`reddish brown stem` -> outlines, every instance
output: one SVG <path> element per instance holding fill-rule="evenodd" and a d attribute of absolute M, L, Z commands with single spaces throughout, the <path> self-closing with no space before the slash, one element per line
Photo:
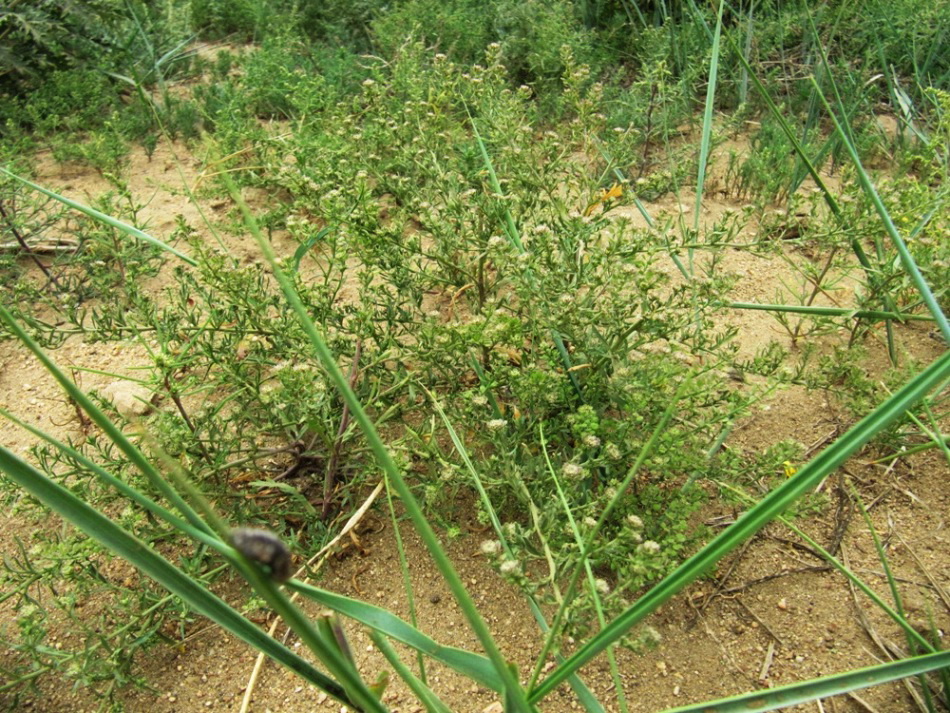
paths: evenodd
<path fill-rule="evenodd" d="M 324 484 L 322 511 L 321 515 L 324 520 L 328 517 L 331 499 L 331 492 L 335 484 L 343 437 L 348 427 L 350 419 L 350 412 L 348 406 L 344 403 L 341 420 L 328 463 Z M 351 388 L 354 388 L 358 373 L 359 362 L 361 351 L 361 341 L 357 340 L 353 358 L 348 375 L 348 382 Z"/>
<path fill-rule="evenodd" d="M 34 262 L 46 276 L 50 282 L 59 289 L 60 285 L 50 271 L 33 251 L 14 224 L 10 217 L 3 206 L 3 202 L 0 200 L 0 214 L 8 226 L 15 239 Z"/>

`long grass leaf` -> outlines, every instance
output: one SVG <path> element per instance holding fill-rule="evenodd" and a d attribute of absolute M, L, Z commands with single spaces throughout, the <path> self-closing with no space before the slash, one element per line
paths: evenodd
<path fill-rule="evenodd" d="M 426 389 L 428 396 L 446 428 L 456 450 L 468 471 L 495 532 L 507 556 L 514 559 L 515 555 L 507 540 L 502 524 L 483 484 L 480 475 L 472 462 L 465 445 L 435 395 Z M 568 683 L 574 691 L 580 703 L 588 713 L 604 713 L 604 707 L 576 673 L 567 678 Z M 532 613 L 543 635 L 549 635 L 550 628 L 542 610 L 535 597 L 530 593 L 526 595 Z M 560 663 L 564 659 L 557 653 L 555 657 Z M 540 670 L 540 666 L 536 664 L 536 669 Z"/>
<path fill-rule="evenodd" d="M 554 327 L 550 327 L 549 331 L 552 340 L 564 366 L 567 375 L 578 396 L 583 396 L 583 391 L 579 381 L 572 369 L 572 361 L 561 334 Z M 485 143 L 478 130 L 473 118 L 469 115 L 470 122 L 487 172 L 491 188 L 498 195 L 503 195 L 503 190 L 499 181 Z M 511 213 L 507 206 L 504 206 L 505 230 L 510 242 L 520 254 L 525 254 L 526 251 L 517 226 Z M 533 284 L 534 278 L 529 271 L 527 277 Z"/>
<path fill-rule="evenodd" d="M 490 660 L 484 656 L 460 649 L 439 644 L 404 620 L 382 608 L 321 589 L 292 579 L 287 585 L 302 596 L 383 634 L 389 638 L 404 644 L 461 673 L 467 677 L 497 692 L 504 691 L 504 683 L 495 671 Z"/>
<path fill-rule="evenodd" d="M 71 208 L 120 231 L 132 237 L 155 246 L 174 255 L 192 266 L 197 266 L 197 261 L 174 247 L 150 235 L 141 230 L 116 219 L 108 215 L 43 187 L 17 175 L 0 166 L 0 173 L 5 175 Z"/>
<path fill-rule="evenodd" d="M 536 702 L 553 690 L 565 677 L 585 664 L 652 612 L 782 512 L 800 497 L 843 463 L 875 435 L 895 421 L 934 387 L 950 375 L 950 352 L 947 352 L 802 468 L 799 472 L 776 489 L 654 587 L 555 670 L 529 694 L 529 700 Z"/>
<path fill-rule="evenodd" d="M 168 483 L 157 469 L 131 441 L 105 414 L 52 360 L 32 337 L 31 338 L 4 306 L 0 304 L 0 321 L 5 322 L 11 331 L 37 358 L 68 394 L 106 434 L 126 456 L 145 476 L 153 487 L 163 494 L 185 517 L 193 526 L 210 534 L 213 530 L 198 514 Z"/>
<path fill-rule="evenodd" d="M 55 447 L 63 454 L 79 463 L 105 483 L 181 532 L 223 553 L 229 552 L 230 547 L 225 547 L 219 538 L 194 527 L 189 523 L 179 518 L 155 501 L 113 475 L 77 450 L 40 429 L 24 422 L 4 409 L 0 408 L 0 415 Z"/>
<path fill-rule="evenodd" d="M 253 646 L 344 703 L 352 705 L 344 691 L 338 684 L 271 637 L 193 579 L 155 552 L 146 544 L 97 511 L 74 494 L 4 448 L 0 447 L 0 469 L 13 481 L 78 529 L 109 549 L 178 596 L 191 607 L 237 637 Z"/>
<path fill-rule="evenodd" d="M 734 302 L 721 304 L 721 306 L 734 309 L 769 311 L 807 314 L 815 316 L 827 316 L 874 320 L 921 321 L 934 321 L 933 316 L 896 313 L 883 311 L 840 308 L 816 306 L 767 304 Z"/>
<path fill-rule="evenodd" d="M 723 11 L 725 4 L 724 0 L 720 0 L 716 26 L 712 41 L 712 50 L 703 119 L 703 123 L 698 168 L 693 227 L 698 232 L 701 212 L 704 185 L 709 155 L 712 130 L 712 123 L 718 72 Z"/>
<path fill-rule="evenodd" d="M 716 701 L 668 709 L 663 713 L 750 713 L 774 710 L 894 681 L 950 666 L 950 652 L 940 652 L 855 670 L 848 672 L 746 694 Z"/>
<path fill-rule="evenodd" d="M 931 290 L 916 264 L 888 211 L 865 170 L 847 129 L 841 124 L 819 88 L 819 96 L 834 124 L 856 169 L 859 182 L 880 217 L 886 231 L 896 248 L 902 264 L 938 325 L 946 343 L 950 345 L 950 325 Z"/>
<path fill-rule="evenodd" d="M 397 673 L 430 713 L 452 713 L 449 709 L 424 682 L 414 675 L 408 667 L 402 662 L 394 648 L 389 644 L 385 637 L 375 631 L 370 631 L 369 635 L 376 646 Z"/>
<path fill-rule="evenodd" d="M 621 483 L 616 486 L 614 495 L 602 511 L 597 521 L 587 534 L 579 556 L 579 561 L 575 564 L 563 596 L 551 626 L 551 630 L 544 643 L 538 663 L 546 659 L 548 651 L 552 648 L 562 622 L 577 590 L 578 583 L 591 546 L 596 540 L 603 526 L 624 497 L 646 459 L 653 449 L 672 417 L 679 402 L 688 386 L 693 382 L 688 377 L 681 382 L 650 437 L 642 447 L 634 463 Z M 553 675 L 561 675 L 561 671 L 576 655 L 558 667 L 538 688 L 542 688 Z M 535 683 L 540 672 L 540 666 L 536 666 L 530 687 L 532 699 L 537 700 L 534 696 Z M 613 622 L 597 634 L 596 640 L 612 629 Z M 608 641 L 597 653 L 614 642 Z"/>

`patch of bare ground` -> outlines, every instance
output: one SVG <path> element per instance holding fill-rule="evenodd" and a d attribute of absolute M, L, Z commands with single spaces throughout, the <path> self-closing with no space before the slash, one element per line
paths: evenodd
<path fill-rule="evenodd" d="M 648 623 L 662 636 L 657 648 L 639 654 L 617 651 L 629 709 L 646 712 L 870 665 L 907 651 L 899 629 L 777 522 L 652 616 Z M 950 511 L 946 464 L 934 450 L 889 463 L 870 464 L 873 454 L 861 453 L 822 486 L 829 503 L 819 510 L 800 514 L 796 523 L 843 558 L 884 597 L 887 585 L 867 530 L 843 489 L 842 475 L 857 488 L 885 542 L 912 621 L 928 630 L 931 616 L 940 633 L 950 628 L 950 567 L 946 513 Z M 183 631 L 165 632 L 171 641 L 140 654 L 135 669 L 148 687 L 123 689 L 115 695 L 127 711 L 239 711 L 256 655 L 248 647 L 199 618 Z M 232 207 L 228 200 L 187 201 L 182 186 L 193 186 L 206 167 L 181 145 L 160 145 L 150 160 L 140 150 L 132 153 L 126 177 L 150 230 L 160 238 L 172 233 L 178 214 L 212 241 L 204 217 L 216 220 Z M 796 440 L 815 453 L 852 424 L 831 395 L 794 386 L 775 393 L 735 428 L 726 446 L 754 456 L 786 437 Z M 481 536 L 470 531 L 445 544 L 504 652 L 526 677 L 542 643 L 524 598 L 478 555 Z M 318 575 L 321 586 L 383 606 L 408 619 L 410 613 L 391 524 L 375 514 L 360 537 L 365 551 L 333 559 Z M 0 342 L 0 405 L 60 438 L 84 436 L 76 411 L 49 376 L 13 342 Z M 402 526 L 420 627 L 440 643 L 478 650 L 478 646 L 434 565 L 410 527 Z M 785 247 L 780 256 L 725 249 L 722 267 L 738 277 L 732 300 L 776 302 L 801 275 L 795 262 L 811 258 Z M 131 343 L 86 344 L 74 338 L 53 354 L 60 366 L 93 369 L 77 372 L 83 388 L 101 388 L 145 363 L 144 349 Z M 249 711 L 340 710 L 340 704 L 269 662 L 255 686 Z M 36 677 L 33 690 L 0 695 L 0 706 L 47 713 L 99 710 L 103 702 L 92 693 L 50 675 Z M 768 312 L 725 311 L 724 323 L 738 328 L 739 357 L 747 359 L 773 339 L 793 353 L 797 345 Z M 788 710 L 848 712 L 912 710 L 913 702 L 903 683 L 861 691 L 859 700 L 845 697 Z M 428 670 L 430 684 L 454 711 L 482 711 L 496 700 L 494 694 L 436 665 Z M 74 197 L 95 196 L 109 186 L 89 169 L 59 165 L 42 156 L 37 165 L 38 181 Z M 3 513 L 1 549 L 8 556 L 15 554 L 15 536 L 26 542 L 37 528 L 61 528 L 56 519 L 10 508 Z M 921 327 L 899 329 L 904 355 L 927 363 L 942 349 Z M 583 677 L 611 712 L 619 710 L 606 663 L 602 658 L 584 668 Z M 718 495 L 710 483 L 710 502 L 702 516 L 713 533 L 730 523 L 743 508 Z M 385 667 L 363 630 L 347 627 L 361 669 L 372 679 Z M 36 441 L 6 421 L 0 423 L 0 443 L 22 455 Z M 886 350 L 879 334 L 868 338 L 867 373 L 877 375 L 886 365 Z M 580 709 L 566 685 L 543 702 L 540 710 L 556 712 Z M 654 215 L 687 214 L 693 198 L 686 195 L 647 206 Z M 394 711 L 420 711 L 396 679 L 384 698 Z M 257 259 L 250 236 L 223 236 L 224 246 L 243 259 Z M 725 201 L 705 201 L 702 222 L 717 220 L 739 206 Z M 247 593 L 239 582 L 225 578 L 215 588 L 239 606 Z M 64 623 L 49 641 L 67 651 L 83 647 Z M 0 627 L 15 630 L 14 598 L 0 604 Z M 134 577 L 122 562 L 103 562 L 105 577 Z M 849 304 L 853 287 L 846 279 L 833 303 Z M 278 251 L 289 255 L 295 247 L 284 233 L 276 237 Z M 271 197 L 251 191 L 246 197 L 256 207 L 265 207 Z M 169 282 L 170 272 L 164 270 L 148 289 L 158 290 Z M 108 608 L 108 598 L 85 603 L 91 612 Z M 12 652 L 1 652 L 0 667 L 14 659 Z M 624 208 L 633 221 L 642 220 L 637 212 Z"/>

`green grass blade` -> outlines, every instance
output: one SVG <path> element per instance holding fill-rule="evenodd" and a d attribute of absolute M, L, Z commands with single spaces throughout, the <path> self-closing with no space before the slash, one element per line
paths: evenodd
<path fill-rule="evenodd" d="M 849 672 L 746 694 L 722 700 L 669 709 L 663 713 L 750 713 L 773 710 L 886 683 L 950 666 L 950 652 L 940 652 L 855 670 Z"/>
<path fill-rule="evenodd" d="M 880 562 L 889 586 L 896 613 L 902 619 L 906 621 L 906 616 L 902 598 L 888 560 L 886 552 L 872 521 L 861 499 L 853 492 L 852 494 L 857 502 L 863 518 L 871 535 Z M 934 713 L 933 697 L 925 676 L 919 673 L 919 681 L 924 701 L 929 713 Z M 905 628 L 905 637 L 908 646 L 908 650 L 913 656 L 920 653 L 917 639 L 922 638 L 918 632 L 914 632 L 915 636 L 911 636 Z M 933 652 L 932 647 L 926 645 L 923 650 Z"/>
<path fill-rule="evenodd" d="M 950 374 L 950 352 L 947 352 L 805 466 L 794 476 L 777 488 L 658 584 L 556 669 L 542 682 L 530 691 L 529 700 L 536 702 L 552 691 L 568 675 L 584 665 L 639 622 L 782 512 L 803 494 L 842 464 L 875 435 L 892 423 Z"/>
<path fill-rule="evenodd" d="M 570 577 L 561 602 L 556 613 L 538 660 L 539 664 L 546 658 L 549 650 L 553 647 L 555 638 L 560 630 L 561 624 L 575 593 L 587 554 L 610 515 L 624 497 L 643 464 L 671 419 L 680 400 L 691 382 L 691 377 L 681 382 L 650 437 L 641 449 L 633 465 L 628 471 L 624 479 L 616 488 L 616 493 L 603 510 L 593 528 L 588 532 L 580 554 L 580 561 L 575 565 Z M 540 666 L 536 666 L 529 688 L 534 696 L 535 683 L 540 672 Z M 552 675 L 561 675 L 562 663 Z M 599 637 L 611 628 L 612 624 L 601 631 Z M 601 650 L 614 642 L 608 641 Z M 539 688 L 545 686 L 550 677 Z"/>
<path fill-rule="evenodd" d="M 0 166 L 0 173 L 18 181 L 31 188 L 73 209 L 114 228 L 132 237 L 155 246 L 174 255 L 192 266 L 197 266 L 197 261 L 168 244 L 138 229 L 99 211 L 54 192 L 17 175 Z"/>
<path fill-rule="evenodd" d="M 231 183 L 229 187 L 232 198 L 241 210 L 248 228 L 256 240 L 287 300 L 296 315 L 318 359 L 349 408 L 354 420 L 359 424 L 379 464 L 402 501 L 406 511 L 467 620 L 504 683 L 506 693 L 514 698 L 515 710 L 521 713 L 533 713 L 533 708 L 527 701 L 524 691 L 502 655 L 476 605 L 439 541 L 368 414 L 363 407 L 309 315 L 291 281 L 278 263 L 273 249 L 261 233 L 246 203 Z"/>
<path fill-rule="evenodd" d="M 807 314 L 815 316 L 827 316 L 874 320 L 919 321 L 934 321 L 933 316 L 896 313 L 874 310 L 867 310 L 814 306 L 766 304 L 735 302 L 731 302 L 720 305 L 732 309 L 739 309 Z"/>
<path fill-rule="evenodd" d="M 404 589 L 407 599 L 411 626 L 418 628 L 415 600 L 407 558 L 393 501 L 392 490 L 387 480 L 384 479 L 387 498 L 387 503 L 396 543 Z M 419 677 L 422 683 L 427 683 L 425 664 L 424 658 L 421 652 L 417 652 L 417 661 L 419 668 Z"/>
<path fill-rule="evenodd" d="M 292 579 L 287 586 L 306 598 L 360 623 L 418 651 L 497 692 L 504 691 L 504 683 L 495 671 L 490 660 L 484 656 L 460 649 L 439 644 L 404 620 L 382 608 L 321 589 Z"/>
<path fill-rule="evenodd" d="M 5 322 L 13 334 L 22 341 L 70 396 L 89 416 L 143 474 L 155 488 L 165 496 L 185 517 L 196 528 L 213 535 L 213 530 L 198 514 L 167 482 L 155 467 L 130 440 L 75 383 L 66 376 L 38 344 L 27 334 L 4 306 L 0 304 L 0 321 Z"/>
<path fill-rule="evenodd" d="M 928 284 L 921 273 L 868 175 L 847 130 L 840 122 L 819 88 L 819 96 L 833 122 L 856 169 L 858 180 L 865 193 L 871 201 L 896 249 L 903 265 L 938 325 L 946 343 L 950 344 L 950 324 L 940 307 Z"/>
<path fill-rule="evenodd" d="M 547 444 L 543 432 L 543 423 L 539 427 L 539 438 L 544 459 L 553 482 L 559 499 L 579 552 L 584 552 L 584 539 L 577 525 L 566 496 L 548 454 Z M 620 672 L 612 646 L 608 647 L 606 653 L 619 708 L 622 713 L 627 713 L 629 709 L 627 704 L 626 697 Z M 600 596 L 589 558 L 585 557 L 583 563 L 589 589 L 594 605 L 598 623 L 601 629 L 607 625 Z"/>
<path fill-rule="evenodd" d="M 455 448 L 469 473 L 490 521 L 506 555 L 514 559 L 515 555 L 508 543 L 500 520 L 477 471 L 459 434 L 452 424 L 437 398 L 433 393 L 425 389 L 435 409 L 444 423 Z M 604 708 L 580 677 L 575 673 L 566 679 L 577 696 L 580 703 L 588 713 L 604 713 Z M 527 597 L 530 609 L 543 635 L 547 636 L 551 632 L 542 610 L 534 596 L 528 593 Z M 556 657 L 559 662 L 564 660 L 558 653 Z"/>
<path fill-rule="evenodd" d="M 12 480 L 68 522 L 133 565 L 179 597 L 191 607 L 237 637 L 261 651 L 344 703 L 353 705 L 338 684 L 275 640 L 220 599 L 155 552 L 150 547 L 81 500 L 69 490 L 55 482 L 4 448 L 0 447 L 0 469 Z"/>
<path fill-rule="evenodd" d="M 837 217 L 841 217 L 841 210 L 836 199 L 802 145 L 797 136 L 777 106 L 766 88 L 753 69 L 729 35 L 727 33 L 727 38 L 731 43 L 739 61 L 747 72 L 760 96 L 788 139 L 810 175 L 821 192 L 822 196 L 832 213 Z M 870 263 L 861 262 L 864 267 L 870 267 Z M 867 260 L 866 254 L 863 261 Z"/>
<path fill-rule="evenodd" d="M 451 711 L 422 680 L 415 676 L 412 672 L 401 660 L 395 650 L 380 633 L 370 630 L 369 635 L 376 646 L 397 673 L 430 713 L 451 713 Z"/>
<path fill-rule="evenodd" d="M 292 266 L 293 272 L 298 272 L 303 257 L 320 241 L 330 232 L 329 226 L 324 228 L 312 235 L 302 242 L 295 252 L 293 257 Z"/>
<path fill-rule="evenodd" d="M 927 652 L 931 653 L 935 651 L 932 645 L 911 626 L 904 616 L 893 609 L 872 589 L 841 561 L 835 557 L 817 542 L 787 518 L 780 514 L 776 519 L 797 535 L 861 591 L 883 612 L 903 630 L 908 637 L 912 639 Z M 754 505 L 756 500 L 735 486 L 721 481 L 714 481 L 719 487 L 732 492 L 742 499 Z"/>
<path fill-rule="evenodd" d="M 183 533 L 221 552 L 230 552 L 230 547 L 223 548 L 221 540 L 216 536 L 197 529 L 139 491 L 119 479 L 75 449 L 41 430 L 22 421 L 4 409 L 0 408 L 0 414 L 12 422 L 49 443 L 65 455 L 81 464 L 105 483 Z"/>
<path fill-rule="evenodd" d="M 569 379 L 578 396 L 584 397 L 581 384 L 572 370 L 572 361 L 562 337 L 555 328 L 551 327 L 549 330 L 552 340 L 561 359 Z M 503 190 L 499 181 L 485 143 L 478 130 L 473 118 L 469 115 L 470 122 L 489 178 L 489 183 L 493 191 L 498 195 L 503 195 Z M 511 243 L 520 254 L 527 253 L 518 229 L 510 210 L 505 205 L 504 209 L 505 223 L 505 231 Z M 529 279 L 533 280 L 532 276 L 528 273 Z"/>
<path fill-rule="evenodd" d="M 712 122 L 718 72 L 723 11 L 725 4 L 724 0 L 720 0 L 716 26 L 712 41 L 712 51 L 703 120 L 702 134 L 701 138 L 695 201 L 693 228 L 698 232 L 703 195 L 703 191 L 709 155 L 712 130 Z"/>

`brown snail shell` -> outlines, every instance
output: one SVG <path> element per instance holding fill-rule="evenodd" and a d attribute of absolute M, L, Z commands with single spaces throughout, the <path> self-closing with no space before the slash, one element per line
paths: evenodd
<path fill-rule="evenodd" d="M 283 582 L 291 578 L 292 556 L 290 551 L 277 535 L 265 529 L 253 528 L 238 528 L 231 531 L 229 539 L 232 545 L 246 557 L 256 563 L 266 568 L 271 579 L 278 582 Z"/>

